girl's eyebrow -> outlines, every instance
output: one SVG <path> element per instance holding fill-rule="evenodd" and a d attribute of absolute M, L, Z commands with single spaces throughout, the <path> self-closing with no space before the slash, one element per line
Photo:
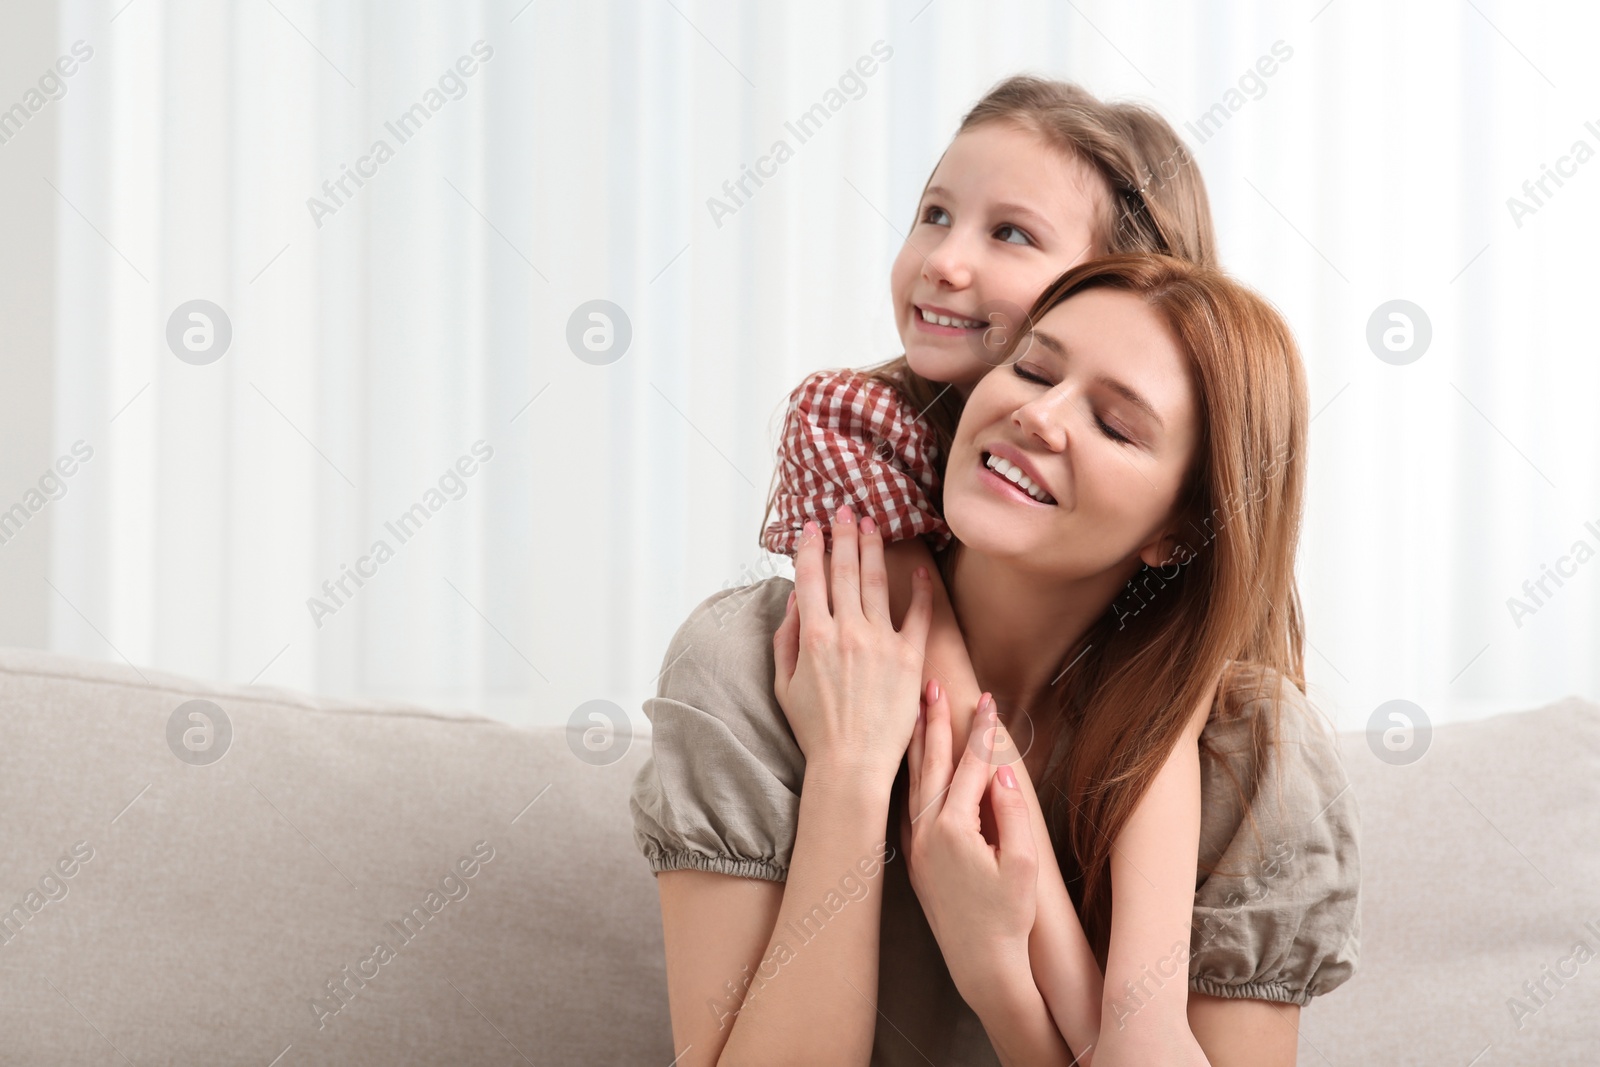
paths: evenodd
<path fill-rule="evenodd" d="M 1105 386 L 1150 417 L 1160 429 L 1165 430 L 1165 424 L 1151 402 L 1130 386 L 1118 379 L 1102 374 L 1093 379 L 1094 383 Z M 1063 361 L 1068 357 L 1063 342 L 1051 334 L 1036 328 L 1032 332 L 1033 338 Z"/>
<path fill-rule="evenodd" d="M 1043 215 L 1036 211 L 1023 205 L 1012 202 L 1002 202 L 994 205 L 995 209 L 1002 213 L 1016 217 L 1028 222 L 1037 229 L 1054 235 L 1054 229 Z M 953 201 L 957 199 L 949 190 L 941 186 L 931 185 L 925 189 L 924 197 L 935 196 Z"/>

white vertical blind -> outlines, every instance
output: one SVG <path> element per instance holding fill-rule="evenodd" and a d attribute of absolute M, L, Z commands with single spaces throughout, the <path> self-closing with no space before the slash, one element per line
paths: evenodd
<path fill-rule="evenodd" d="M 55 648 L 210 677 L 480 710 L 517 722 L 554 723 L 597 697 L 639 714 L 671 633 L 694 603 L 724 584 L 771 571 L 756 542 L 782 398 L 810 368 L 874 362 L 897 352 L 886 279 L 919 190 L 966 108 L 1001 76 L 1026 69 L 1154 104 L 1187 138 L 1207 178 L 1226 265 L 1277 303 L 1298 330 L 1312 385 L 1311 489 L 1302 564 L 1313 696 L 1348 729 L 1397 696 L 1444 721 L 1600 692 L 1600 558 L 1564 562 L 1580 540 L 1600 552 L 1600 381 L 1592 317 L 1600 162 L 1560 160 L 1600 146 L 1590 8 L 1503 4 L 1240 4 L 1204 13 L 1187 4 L 745 4 L 655 0 L 609 4 L 244 2 L 64 3 L 60 48 L 82 39 L 96 49 L 60 102 L 61 128 L 57 434 L 61 452 L 82 437 L 96 456 L 58 507 L 52 558 Z M 214 301 L 232 321 L 232 347 L 204 367 L 179 361 L 163 336 L 172 310 L 193 298 Z M 1431 347 L 1408 366 L 1381 362 L 1365 341 L 1369 316 L 1392 299 L 1414 301 L 1431 320 Z M 615 363 L 587 364 L 567 346 L 568 317 L 593 299 L 624 309 L 632 343 Z M 879 42 L 893 52 L 803 144 L 787 129 Z M 782 138 L 794 154 L 720 219 L 708 206 Z M 1506 602 L 1558 564 L 1570 571 L 1517 626 Z M 1548 167 L 1569 170 L 1518 223 L 1506 203 Z M 388 526 L 418 503 L 427 519 L 403 542 Z M 493 454 L 456 482 L 448 472 L 481 441 Z M 419 103 L 427 118 L 403 140 L 388 127 Z M 333 198 L 322 186 L 364 166 L 372 175 Z M 479 40 L 493 55 L 451 78 Z M 380 540 L 393 555 L 361 563 Z M 360 163 L 382 139 L 384 162 Z"/>

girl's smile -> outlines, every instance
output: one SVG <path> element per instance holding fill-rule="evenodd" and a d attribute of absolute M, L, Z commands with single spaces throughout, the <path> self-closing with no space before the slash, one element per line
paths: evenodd
<path fill-rule="evenodd" d="M 891 295 L 898 329 L 910 369 L 931 381 L 949 383 L 965 394 L 991 366 L 1005 329 L 1013 329 L 1044 287 L 1067 269 L 1105 246 L 1096 231 L 1112 194 L 1106 180 L 1085 161 L 1049 144 L 1041 135 L 1011 122 L 995 121 L 958 134 L 939 162 L 919 203 L 917 218 L 891 269 Z"/>
<path fill-rule="evenodd" d="M 948 309 L 932 305 L 917 305 L 912 320 L 914 326 L 924 332 L 954 336 L 968 336 L 984 328 L 987 323 L 968 317 L 964 317 Z"/>

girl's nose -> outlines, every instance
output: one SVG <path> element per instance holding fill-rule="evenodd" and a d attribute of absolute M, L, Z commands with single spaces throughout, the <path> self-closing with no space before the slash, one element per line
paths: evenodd
<path fill-rule="evenodd" d="M 944 283 L 951 288 L 959 289 L 968 287 L 972 280 L 971 260 L 964 249 L 962 239 L 953 233 L 947 235 L 931 250 L 924 254 L 923 277 L 932 284 Z"/>

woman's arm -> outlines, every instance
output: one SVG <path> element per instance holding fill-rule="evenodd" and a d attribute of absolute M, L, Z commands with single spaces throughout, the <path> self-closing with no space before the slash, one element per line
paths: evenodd
<path fill-rule="evenodd" d="M 1188 1024 L 1210 1063 L 1219 1067 L 1296 1067 L 1300 1005 L 1247 998 L 1227 998 L 1190 992 L 1188 1008 Z"/>
<path fill-rule="evenodd" d="M 882 878 L 864 875 L 897 858 L 882 851 L 889 792 L 810 764 L 807 768 L 788 880 L 782 884 L 693 870 L 658 874 L 666 955 L 670 1011 L 678 1066 L 722 1064 L 868 1064 L 875 1030 Z M 868 895 L 831 914 L 821 903 L 848 873 L 870 886 Z"/>
<path fill-rule="evenodd" d="M 994 762 L 997 753 L 1012 751 L 1004 726 L 994 717 L 992 700 L 979 713 L 979 729 L 994 730 L 994 742 L 983 756 L 972 746 L 955 747 L 947 696 L 931 681 L 925 689 L 926 712 L 914 731 L 907 756 L 910 775 L 900 831 L 910 878 L 958 991 L 977 1014 L 1002 1064 L 1067 1066 L 1074 1060 L 1034 981 L 1029 962 L 1029 933 L 1036 920 L 1040 863 L 1050 857 L 1038 852 L 1030 801 L 1013 766 Z M 987 798 L 994 820 L 994 844 L 984 834 L 979 804 Z"/>
<path fill-rule="evenodd" d="M 870 517 L 857 529 L 852 508 L 841 508 L 834 526 L 836 557 L 825 575 L 820 530 L 809 521 L 796 556 L 796 581 L 783 621 L 773 636 L 773 691 L 805 760 L 796 825 L 781 901 L 771 920 L 771 895 L 724 893 L 713 884 L 711 901 L 702 882 L 663 891 L 663 923 L 669 954 L 669 994 L 674 1020 L 687 1019 L 686 1029 L 674 1033 L 696 1063 L 867 1064 L 875 1035 L 881 893 L 871 889 L 885 861 L 893 862 L 885 841 L 890 793 L 913 727 L 923 650 L 931 612 L 929 575 L 916 576 L 912 601 L 899 631 L 890 624 L 882 539 Z M 719 984 L 730 1001 L 698 1017 L 693 1004 L 711 997 Z M 868 895 L 837 905 L 845 880 L 867 883 Z M 733 903 L 732 939 L 723 931 L 730 918 L 713 910 L 719 903 Z M 703 948 L 710 939 L 724 943 L 725 949 Z"/>

